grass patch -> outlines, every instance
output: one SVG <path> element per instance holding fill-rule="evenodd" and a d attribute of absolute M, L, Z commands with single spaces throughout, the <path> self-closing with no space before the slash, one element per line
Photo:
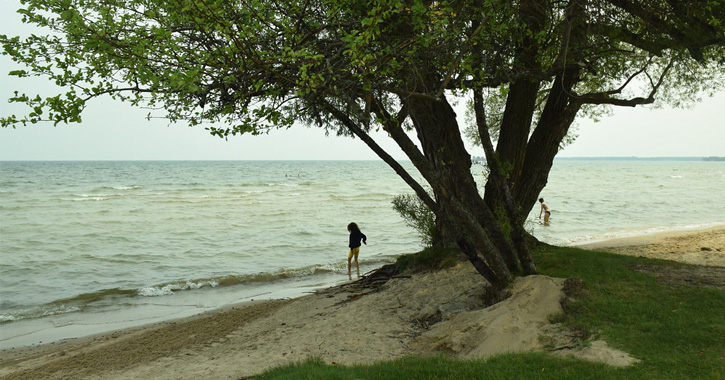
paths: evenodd
<path fill-rule="evenodd" d="M 448 379 L 452 380 L 471 379 L 526 379 L 533 378 L 539 380 L 581 380 L 581 373 L 596 373 L 595 379 L 610 380 L 620 380 L 623 372 L 602 364 L 566 359 L 556 359 L 549 355 L 540 354 L 510 354 L 497 356 L 487 360 L 477 360 L 463 361 L 442 357 L 411 357 L 388 362 L 365 365 L 345 366 L 324 364 L 318 359 L 310 359 L 305 362 L 272 369 L 252 379 L 265 380 L 283 380 L 287 379 L 306 380 L 358 380 L 362 379 L 391 380 L 411 379 L 422 380 L 437 380 Z"/>
<path fill-rule="evenodd" d="M 400 273 L 412 273 L 424 271 L 437 270 L 453 267 L 460 262 L 466 261 L 465 255 L 458 249 L 442 249 L 426 248 L 422 251 L 417 253 L 402 255 L 396 261 L 396 265 Z"/>
<path fill-rule="evenodd" d="M 544 353 L 511 354 L 498 356 L 485 360 L 460 360 L 440 357 L 428 358 L 414 357 L 368 365 L 343 366 L 325 363 L 319 359 L 272 369 L 254 379 L 512 379 L 525 378 L 548 379 L 721 379 L 725 370 L 725 327 L 725 290 L 697 286 L 665 283 L 646 273 L 635 269 L 644 266 L 687 270 L 688 266 L 679 263 L 552 246 L 542 244 L 532 253 L 541 274 L 571 279 L 564 288 L 569 298 L 564 304 L 565 313 L 556 317 L 557 321 L 592 337 L 606 340 L 610 346 L 620 349 L 642 361 L 624 369 L 580 360 L 558 358 Z M 445 260 L 436 263 L 436 259 L 425 260 L 421 257 L 410 260 L 416 263 L 410 267 L 433 269 Z"/>
<path fill-rule="evenodd" d="M 569 248 L 542 246 L 534 256 L 542 274 L 558 277 L 582 279 L 586 297 L 568 302 L 564 323 L 570 326 L 584 326 L 589 333 L 602 337 L 612 346 L 620 349 L 641 360 L 635 367 L 642 371 L 642 378 L 681 379 L 719 379 L 725 371 L 725 319 L 722 314 L 725 309 L 725 291 L 690 285 L 666 284 L 658 281 L 654 277 L 633 268 L 643 265 L 687 268 L 685 264 Z"/>

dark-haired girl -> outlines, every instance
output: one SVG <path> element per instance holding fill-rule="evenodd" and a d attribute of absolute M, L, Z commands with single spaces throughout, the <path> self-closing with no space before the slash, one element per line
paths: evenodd
<path fill-rule="evenodd" d="M 361 245 L 361 242 L 366 244 L 366 235 L 361 232 L 357 224 L 353 222 L 347 225 L 347 229 L 350 233 L 349 238 L 349 246 L 350 250 L 348 256 L 347 262 L 348 274 L 349 279 L 351 280 L 351 260 L 354 258 L 355 263 L 357 271 L 357 277 L 360 278 L 360 272 L 359 268 L 358 257 Z"/>

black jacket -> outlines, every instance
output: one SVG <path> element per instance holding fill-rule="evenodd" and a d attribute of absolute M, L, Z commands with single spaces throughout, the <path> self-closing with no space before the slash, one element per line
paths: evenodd
<path fill-rule="evenodd" d="M 366 235 L 362 233 L 362 232 L 358 230 L 355 230 L 350 232 L 349 239 L 349 248 L 356 248 L 361 246 L 361 240 L 366 243 Z"/>

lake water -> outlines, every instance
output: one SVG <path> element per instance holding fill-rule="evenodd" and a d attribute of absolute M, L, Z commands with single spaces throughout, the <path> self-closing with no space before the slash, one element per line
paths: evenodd
<path fill-rule="evenodd" d="M 292 297 L 346 280 L 347 224 L 355 220 L 369 239 L 361 252 L 361 273 L 394 261 L 399 254 L 417 252 L 421 247 L 419 238 L 391 207 L 393 196 L 413 193 L 385 163 L 374 161 L 308 161 L 132 162 L 0 162 L 0 348 L 38 343 L 194 314 L 232 303 L 269 298 Z M 562 245 L 574 245 L 612 238 L 666 231 L 702 228 L 725 224 L 725 162 L 685 161 L 583 161 L 557 160 L 542 195 L 552 209 L 551 225 L 545 226 L 538 221 L 538 206 L 532 211 L 526 228 L 542 241 Z M 475 172 L 482 185 L 483 176 Z"/>

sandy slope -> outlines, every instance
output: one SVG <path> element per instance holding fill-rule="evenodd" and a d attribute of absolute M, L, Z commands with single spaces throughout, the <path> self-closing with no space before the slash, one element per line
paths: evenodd
<path fill-rule="evenodd" d="M 548 317 L 561 311 L 562 280 L 539 275 L 520 278 L 510 287 L 510 298 L 489 307 L 484 307 L 484 281 L 467 263 L 445 271 L 393 279 L 379 289 L 365 288 L 352 285 L 329 289 L 296 299 L 239 305 L 192 318 L 24 349 L 6 350 L 0 355 L 0 375 L 4 379 L 234 379 L 255 374 L 269 367 L 314 356 L 333 364 L 367 363 L 413 355 L 442 354 L 465 358 L 475 358 L 503 352 L 544 350 L 544 345 L 566 345 L 565 338 L 557 328 L 549 323 Z M 625 242 L 611 242 L 608 249 L 622 253 L 725 266 L 725 227 L 686 234 L 672 234 Z M 576 355 L 616 365 L 626 365 L 636 360 L 625 353 L 608 348 L 605 342 L 598 341 Z M 604 250 L 605 243 L 593 248 Z M 567 350 L 558 350 L 558 354 L 567 354 Z"/>

